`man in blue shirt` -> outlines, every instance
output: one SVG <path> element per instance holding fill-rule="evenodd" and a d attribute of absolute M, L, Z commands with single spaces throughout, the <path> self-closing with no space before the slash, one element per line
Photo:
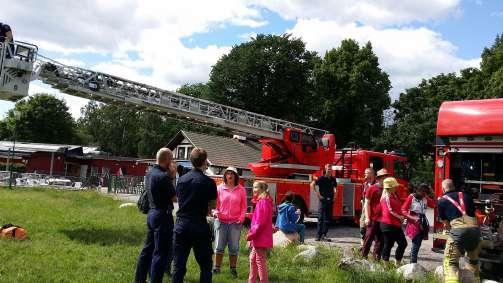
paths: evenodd
<path fill-rule="evenodd" d="M 212 280 L 212 234 L 206 218 L 208 214 L 210 202 L 213 206 L 217 196 L 217 188 L 215 182 L 203 173 L 207 170 L 207 154 L 205 150 L 201 148 L 194 148 L 189 156 L 194 169 L 179 178 L 176 188 L 176 193 L 179 206 L 173 237 L 174 253 L 174 270 L 172 278 L 172 283 L 183 283 L 184 277 L 186 273 L 186 264 L 191 249 L 193 249 L 195 258 L 200 268 L 200 283 L 210 283 Z"/>
<path fill-rule="evenodd" d="M 145 187 L 148 196 L 150 208 L 147 218 L 147 225 L 148 229 L 146 241 L 138 259 L 135 277 L 135 282 L 145 282 L 149 273 L 151 282 L 162 282 L 163 275 L 169 262 L 170 255 L 172 248 L 173 220 L 172 212 L 173 208 L 173 201 L 176 201 L 175 192 L 173 181 L 176 174 L 176 168 L 174 165 L 172 152 L 166 148 L 161 148 L 156 155 L 156 163 L 148 172 L 145 179 Z"/>

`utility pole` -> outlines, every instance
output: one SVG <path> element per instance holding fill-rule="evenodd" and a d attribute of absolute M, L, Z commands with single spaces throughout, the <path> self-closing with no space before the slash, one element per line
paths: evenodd
<path fill-rule="evenodd" d="M 12 179 L 13 177 L 12 166 L 14 162 L 15 154 L 16 135 L 17 121 L 18 115 L 19 117 L 19 112 L 15 110 L 13 112 L 14 119 L 13 138 L 13 144 L 11 154 L 12 154 L 11 161 L 9 165 L 9 189 L 12 189 Z"/>

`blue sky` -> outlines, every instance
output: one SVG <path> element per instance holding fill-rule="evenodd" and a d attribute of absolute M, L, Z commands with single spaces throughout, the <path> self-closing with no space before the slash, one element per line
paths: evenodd
<path fill-rule="evenodd" d="M 247 41 L 252 36 L 259 33 L 283 34 L 289 33 L 304 40 L 308 49 L 322 53 L 338 46 L 343 39 L 352 38 L 361 43 L 371 41 L 382 67 L 390 76 L 393 86 L 390 96 L 395 99 L 401 91 L 439 73 L 454 72 L 467 67 L 477 67 L 484 47 L 492 45 L 497 33 L 503 33 L 503 1 L 467 0 L 431 0 L 409 1 L 373 0 L 305 0 L 225 0 L 207 1 L 199 0 L 169 1 L 155 0 L 151 1 L 129 0 L 116 1 L 88 0 L 64 3 L 54 0 L 43 1 L 30 0 L 12 2 L 12 8 L 7 15 L 5 10 L 0 11 L 0 21 L 11 25 L 16 39 L 35 43 L 39 46 L 41 54 L 68 64 L 92 69 L 172 90 L 184 83 L 203 82 L 207 80 L 212 65 L 234 45 Z M 39 82 L 33 82 L 30 89 L 30 94 L 41 92 L 52 93 L 66 101 L 74 118 L 78 118 L 80 109 L 88 101 L 60 93 Z M 0 116 L 12 108 L 14 103 L 0 101 Z"/>

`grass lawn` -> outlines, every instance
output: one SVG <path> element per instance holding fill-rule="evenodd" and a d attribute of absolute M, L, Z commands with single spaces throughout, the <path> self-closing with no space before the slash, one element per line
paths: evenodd
<path fill-rule="evenodd" d="M 10 189 L 0 188 L 0 224 L 11 223 L 25 227 L 28 231 L 29 239 L 25 241 L 16 241 L 0 239 L 0 282 L 133 282 L 136 259 L 142 246 L 146 230 L 145 215 L 139 213 L 135 206 L 119 209 L 120 202 L 93 192 L 80 192 L 45 189 Z M 269 260 L 270 282 L 400 282 L 399 278 L 391 273 L 380 274 L 370 273 L 359 273 L 337 269 L 341 257 L 336 250 L 322 250 L 323 259 L 318 259 L 311 263 L 297 264 L 292 260 L 297 250 L 291 248 L 272 251 Z M 238 269 L 239 279 L 234 281 L 228 273 L 228 268 L 222 268 L 222 274 L 215 276 L 213 282 L 245 282 L 248 274 L 247 250 L 242 240 Z M 193 256 L 190 256 L 186 282 L 198 282 L 198 269 Z M 223 266 L 228 266 L 228 261 L 224 260 Z M 170 281 L 165 277 L 165 283 Z"/>

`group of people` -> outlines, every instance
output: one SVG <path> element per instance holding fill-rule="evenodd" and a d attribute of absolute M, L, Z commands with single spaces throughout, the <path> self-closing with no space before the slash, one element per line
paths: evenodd
<path fill-rule="evenodd" d="M 183 282 L 187 270 L 186 265 L 191 249 L 200 268 L 200 282 L 211 282 L 213 274 L 221 273 L 224 250 L 228 249 L 230 274 L 237 279 L 237 265 L 240 238 L 248 206 L 246 190 L 240 183 L 238 170 L 232 166 L 224 170 L 222 184 L 217 187 L 215 181 L 204 174 L 208 166 L 206 150 L 199 148 L 193 149 L 189 157 L 194 168 L 179 177 L 175 187 L 174 182 L 177 172 L 177 167 L 170 149 L 162 148 L 156 154 L 156 164 L 146 175 L 146 187 L 150 208 L 147 218 L 148 231 L 145 243 L 137 262 L 135 282 L 146 282 L 148 274 L 152 282 L 161 282 L 165 273 L 170 274 L 173 283 Z M 373 244 L 373 259 L 382 260 L 388 265 L 393 245 L 398 244 L 394 255 L 398 266 L 401 262 L 407 245 L 406 234 L 412 241 L 410 262 L 416 264 L 422 241 L 428 238 L 429 225 L 426 215 L 427 207 L 437 206 L 439 217 L 451 233 L 445 251 L 444 268 L 446 278 L 457 278 L 458 259 L 467 251 L 470 267 L 477 273 L 478 254 L 481 246 L 479 229 L 475 217 L 475 209 L 473 201 L 469 194 L 456 191 L 452 180 L 446 179 L 442 184 L 444 195 L 436 202 L 428 197 L 430 190 L 427 185 L 422 184 L 402 202 L 397 192 L 399 184 L 384 168 L 376 172 L 371 168 L 366 168 L 363 189 L 364 198 L 361 225 L 362 244 L 359 251 L 362 258 L 367 258 Z M 246 237 L 250 247 L 248 282 L 268 282 L 267 252 L 273 245 L 273 233 L 275 229 L 288 233 L 298 233 L 300 242 L 304 242 L 305 227 L 301 220 L 303 214 L 292 193 L 284 195 L 284 202 L 279 206 L 276 224 L 272 226 L 273 202 L 265 182 L 257 180 L 253 185 L 253 211 L 250 228 Z M 316 241 L 330 241 L 327 235 L 333 207 L 333 201 L 337 194 L 337 181 L 331 174 L 331 166 L 326 166 L 324 172 L 311 186 L 319 200 L 319 215 Z M 175 223 L 172 214 L 174 201 L 179 203 Z M 207 215 L 212 215 L 214 219 L 212 230 L 208 222 Z M 406 219 L 405 234 L 402 226 Z"/>
<path fill-rule="evenodd" d="M 200 282 L 212 282 L 212 276 L 221 272 L 221 266 L 225 248 L 228 247 L 230 272 L 236 279 L 237 275 L 237 260 L 239 249 L 239 241 L 247 208 L 246 190 L 239 184 L 239 175 L 236 168 L 230 167 L 225 170 L 222 184 L 217 188 L 215 181 L 204 174 L 208 167 L 206 150 L 196 147 L 190 154 L 190 160 L 194 168 L 179 177 L 175 187 L 174 182 L 177 172 L 177 167 L 170 149 L 162 148 L 156 153 L 156 163 L 146 175 L 145 184 L 150 207 L 147 217 L 147 235 L 144 246 L 138 258 L 135 275 L 135 282 L 146 282 L 148 275 L 151 282 L 162 282 L 165 273 L 171 276 L 171 282 L 180 283 L 184 281 L 187 262 L 191 249 L 200 269 Z M 253 194 L 255 205 L 250 228 L 246 238 L 250 242 L 249 273 L 249 282 L 256 282 L 257 278 L 262 282 L 268 282 L 266 250 L 272 248 L 273 236 L 272 218 L 273 212 L 273 202 L 265 182 L 258 181 L 253 184 Z M 173 202 L 178 202 L 178 209 L 175 223 L 173 219 Z M 213 229 L 211 229 L 207 217 L 211 211 L 214 218 Z M 215 256 L 214 266 L 212 256 L 214 252 Z M 211 246 L 215 242 L 214 250 Z"/>
<path fill-rule="evenodd" d="M 366 168 L 365 173 L 365 181 L 363 185 L 364 198 L 361 225 L 362 244 L 360 250 L 360 254 L 363 258 L 367 258 L 373 243 L 373 256 L 376 261 L 382 260 L 388 265 L 391 251 L 395 243 L 398 243 L 395 252 L 396 265 L 400 265 L 407 245 L 406 235 L 411 239 L 412 245 L 410 257 L 410 263 L 417 263 L 418 255 L 422 241 L 428 239 L 429 225 L 426 215 L 427 208 L 437 206 L 439 219 L 444 223 L 444 227 L 449 231 L 449 236 L 444 253 L 444 274 L 445 282 L 458 282 L 459 258 L 466 253 L 469 260 L 468 266 L 478 277 L 478 255 L 481 248 L 480 231 L 475 216 L 475 207 L 472 197 L 465 192 L 457 191 L 451 179 L 445 179 L 442 183 L 443 196 L 436 201 L 428 197 L 431 189 L 425 184 L 421 184 L 402 203 L 396 190 L 400 186 L 396 179 L 390 176 L 386 169 L 380 169 L 376 175 L 372 168 Z M 406 222 L 405 233 L 401 226 Z"/>

